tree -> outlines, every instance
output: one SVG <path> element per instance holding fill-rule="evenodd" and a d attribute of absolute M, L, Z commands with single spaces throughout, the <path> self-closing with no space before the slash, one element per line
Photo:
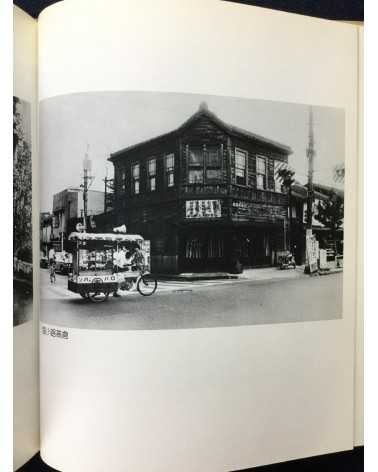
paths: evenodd
<path fill-rule="evenodd" d="M 291 250 L 291 237 L 290 237 L 292 217 L 292 207 L 291 202 L 292 186 L 295 181 L 294 177 L 295 171 L 287 167 L 281 167 L 277 173 L 277 177 L 285 191 L 287 192 L 288 196 L 289 217 L 288 220 L 288 234 L 289 236 L 288 245 Z"/>
<path fill-rule="evenodd" d="M 336 231 L 342 226 L 344 217 L 344 199 L 338 192 L 331 191 L 328 198 L 324 200 L 320 200 L 317 206 L 317 213 L 318 214 L 314 215 L 317 220 L 330 230 L 331 237 L 335 236 Z"/>
<path fill-rule="evenodd" d="M 13 113 L 14 125 L 13 129 L 14 143 L 13 176 L 13 237 L 14 255 L 18 258 L 26 262 L 32 262 L 32 178 L 31 155 L 31 148 L 25 137 L 21 103 L 19 99 L 14 98 L 14 106 Z"/>

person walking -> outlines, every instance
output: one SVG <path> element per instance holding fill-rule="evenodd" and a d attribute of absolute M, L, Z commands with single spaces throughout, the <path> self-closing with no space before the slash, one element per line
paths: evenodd
<path fill-rule="evenodd" d="M 53 247 L 51 247 L 48 254 L 49 264 L 49 265 L 53 265 L 51 264 L 55 263 L 56 259 L 56 255 L 55 250 Z"/>
<path fill-rule="evenodd" d="M 118 273 L 125 272 L 127 269 L 126 264 L 127 266 L 126 253 L 125 248 L 120 246 L 117 250 L 113 255 L 114 267 L 114 273 Z M 118 297 L 122 296 L 118 293 L 118 286 L 113 293 L 113 297 Z"/>
<path fill-rule="evenodd" d="M 134 250 L 134 252 L 132 258 L 132 262 L 135 267 L 142 273 L 145 269 L 146 263 L 145 259 L 145 255 L 139 245 L 137 245 Z"/>

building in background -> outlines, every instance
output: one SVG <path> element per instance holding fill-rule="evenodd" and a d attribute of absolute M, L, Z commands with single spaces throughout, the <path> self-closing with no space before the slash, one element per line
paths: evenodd
<path fill-rule="evenodd" d="M 76 223 L 82 222 L 83 216 L 83 192 L 82 188 L 73 187 L 65 189 L 58 193 L 54 194 L 53 200 L 50 241 L 56 243 L 65 241 L 70 232 L 75 231 Z M 88 190 L 88 231 L 95 230 L 96 226 L 94 219 L 95 216 L 104 212 L 104 192 L 95 190 Z"/>
<path fill-rule="evenodd" d="M 312 231 L 318 241 L 320 249 L 325 249 L 330 256 L 343 255 L 343 223 L 336 227 L 332 227 L 319 220 L 319 205 L 331 202 L 335 196 L 342 204 L 341 208 L 334 207 L 334 211 L 330 210 L 330 214 L 334 213 L 334 220 L 342 220 L 343 214 L 344 191 L 336 188 L 316 183 L 313 183 L 313 196 Z M 290 225 L 291 231 L 291 248 L 297 264 L 300 265 L 305 263 L 307 210 L 307 185 L 303 185 L 296 181 L 292 186 L 291 197 L 292 213 L 292 220 Z"/>
<path fill-rule="evenodd" d="M 126 224 L 128 233 L 137 233 L 151 241 L 151 262 L 153 271 L 170 273 L 207 271 L 224 271 L 239 272 L 243 266 L 270 266 L 276 263 L 278 255 L 286 249 L 288 221 L 288 199 L 275 178 L 276 163 L 287 164 L 291 151 L 290 147 L 223 122 L 202 103 L 197 112 L 178 128 L 172 131 L 113 153 L 109 160 L 114 164 L 114 225 Z"/>

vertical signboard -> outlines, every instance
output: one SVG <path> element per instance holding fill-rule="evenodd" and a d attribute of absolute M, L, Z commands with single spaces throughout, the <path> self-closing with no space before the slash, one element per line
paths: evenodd
<path fill-rule="evenodd" d="M 307 262 L 310 274 L 311 273 L 316 272 L 318 269 L 318 245 L 315 236 L 313 235 L 312 234 L 311 230 L 307 230 L 306 235 L 306 252 Z"/>
<path fill-rule="evenodd" d="M 151 261 L 150 252 L 151 254 L 150 247 L 150 242 L 149 240 L 145 240 L 141 242 L 141 249 L 143 252 L 145 259 L 145 263 L 147 267 L 147 270 L 150 271 L 151 269 Z"/>

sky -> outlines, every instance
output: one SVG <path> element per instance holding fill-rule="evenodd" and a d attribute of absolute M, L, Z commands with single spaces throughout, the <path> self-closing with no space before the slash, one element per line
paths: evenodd
<path fill-rule="evenodd" d="M 106 159 L 114 152 L 131 145 L 175 129 L 197 111 L 201 102 L 205 101 L 210 111 L 214 112 L 221 120 L 291 147 L 293 152 L 289 157 L 289 165 L 296 171 L 295 178 L 302 183 L 307 182 L 307 167 L 306 150 L 308 138 L 309 105 L 208 95 L 152 92 L 92 92 L 59 96 L 45 100 L 41 103 L 40 110 L 41 211 L 51 211 L 54 194 L 68 187 L 76 187 L 81 184 L 83 161 L 86 151 L 92 161 L 92 172 L 95 177 L 91 189 L 104 190 L 104 177 L 113 177 L 113 165 Z M 333 167 L 345 161 L 345 110 L 327 107 L 313 107 L 315 146 L 314 182 L 341 188 L 342 184 L 336 184 L 333 179 Z"/>

